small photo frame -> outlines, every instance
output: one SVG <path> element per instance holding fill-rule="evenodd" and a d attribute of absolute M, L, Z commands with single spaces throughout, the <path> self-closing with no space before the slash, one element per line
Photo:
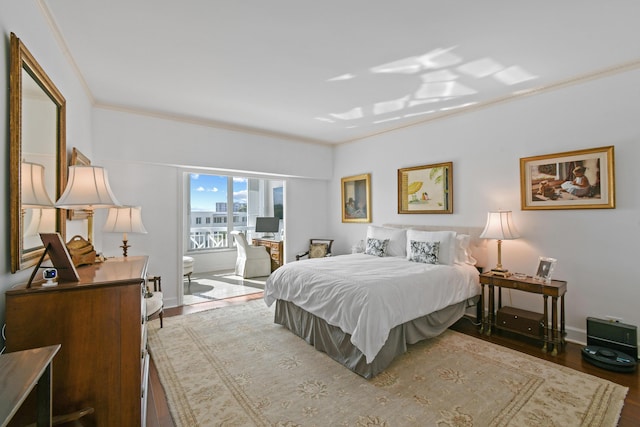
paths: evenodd
<path fill-rule="evenodd" d="M 63 281 L 78 282 L 80 279 L 71 257 L 67 248 L 59 233 L 40 233 L 40 237 L 44 244 L 52 264 L 58 271 L 58 277 Z"/>
<path fill-rule="evenodd" d="M 544 257 L 539 257 L 539 258 L 535 274 L 534 275 L 534 280 L 546 283 L 550 283 L 552 274 L 558 260 L 554 258 Z"/>
<path fill-rule="evenodd" d="M 370 174 L 363 174 L 359 175 L 347 177 L 341 179 L 342 211 L 342 223 L 356 222 L 363 222 L 367 223 L 371 222 L 371 206 L 370 183 Z"/>

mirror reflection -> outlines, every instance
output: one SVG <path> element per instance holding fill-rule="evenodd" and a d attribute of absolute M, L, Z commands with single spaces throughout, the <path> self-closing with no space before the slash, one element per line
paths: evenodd
<path fill-rule="evenodd" d="M 42 244 L 38 232 L 55 232 L 55 210 L 52 199 L 56 197 L 56 170 L 57 152 L 56 129 L 57 107 L 27 71 L 22 69 L 22 122 L 21 126 L 22 132 L 21 193 L 21 206 L 24 213 L 22 230 L 23 244 L 23 254 L 41 248 Z"/>
<path fill-rule="evenodd" d="M 61 94 L 16 35 L 11 34 L 10 109 L 10 130 L 11 240 L 11 268 L 12 272 L 30 267 L 36 264 L 44 249 L 38 233 L 59 231 L 64 238 L 65 226 L 64 211 L 54 209 L 53 202 L 61 194 L 66 169 L 65 118 L 65 101 Z"/>

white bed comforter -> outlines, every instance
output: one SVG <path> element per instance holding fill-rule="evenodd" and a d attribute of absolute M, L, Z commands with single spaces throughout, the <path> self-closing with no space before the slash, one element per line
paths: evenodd
<path fill-rule="evenodd" d="M 386 341 L 390 330 L 396 326 L 480 294 L 480 288 L 477 268 L 466 264 L 456 264 L 452 266 L 423 264 L 409 261 L 401 257 L 378 257 L 362 254 L 351 254 L 324 258 L 310 259 L 287 264 L 274 271 L 266 282 L 264 296 L 267 306 L 271 306 L 278 299 L 289 301 L 318 317 L 350 334 L 352 343 L 365 355 L 367 363 L 371 363 Z"/>

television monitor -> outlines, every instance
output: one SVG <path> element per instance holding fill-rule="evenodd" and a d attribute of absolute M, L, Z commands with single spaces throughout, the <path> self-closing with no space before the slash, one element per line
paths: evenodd
<path fill-rule="evenodd" d="M 276 217 L 257 217 L 256 222 L 255 231 L 259 233 L 266 233 L 261 237 L 270 238 L 275 237 L 275 233 L 279 232 L 279 225 L 280 219 Z"/>

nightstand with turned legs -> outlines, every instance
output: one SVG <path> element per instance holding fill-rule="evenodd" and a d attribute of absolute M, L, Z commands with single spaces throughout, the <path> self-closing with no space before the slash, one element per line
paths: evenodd
<path fill-rule="evenodd" d="M 482 287 L 482 326 L 481 331 L 491 336 L 492 329 L 509 331 L 532 338 L 542 339 L 543 343 L 542 351 L 551 351 L 551 355 L 556 355 L 564 349 L 565 343 L 565 296 L 567 289 L 567 281 L 553 280 L 547 282 L 535 280 L 531 277 L 517 279 L 513 276 L 504 277 L 487 272 L 480 275 L 480 283 Z M 542 295 L 543 299 L 543 313 L 537 317 L 535 313 L 502 306 L 502 288 L 517 290 Z M 532 323 L 537 321 L 539 318 L 541 337 Z M 484 313 L 484 297 L 488 297 L 488 312 Z M 495 305 L 495 288 L 498 288 L 497 312 Z M 558 301 L 560 305 L 560 319 L 558 319 Z M 551 309 L 549 313 L 549 297 L 551 297 Z M 502 315 L 499 323 L 497 314 Z M 488 286 L 488 293 L 485 293 L 485 286 Z M 506 319 L 513 319 L 511 323 Z"/>

